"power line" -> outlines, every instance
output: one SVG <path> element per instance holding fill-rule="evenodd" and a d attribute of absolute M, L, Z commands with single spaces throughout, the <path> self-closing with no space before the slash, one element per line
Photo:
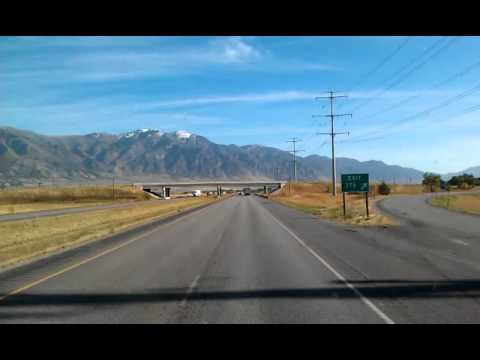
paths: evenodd
<path fill-rule="evenodd" d="M 373 68 L 365 75 L 349 90 L 350 92 L 355 89 L 363 82 L 377 72 L 389 61 L 397 54 L 413 39 L 409 36 L 404 39 L 394 51 L 388 55 Z M 411 66 L 410 62 L 407 66 L 394 73 L 394 77 L 395 76 L 409 66 Z M 309 141 L 315 135 L 311 135 L 308 138 Z M 442 41 L 446 39 L 446 37 L 443 38 Z M 438 45 L 438 42 L 433 45 Z M 339 107 L 340 107 L 344 104 L 340 104 Z M 353 101 L 359 101 L 354 99 Z M 305 132 L 304 136 L 305 138 L 306 134 Z M 424 54 L 419 57 L 421 58 Z M 426 52 L 428 52 L 428 48 Z M 313 122 L 312 124 L 311 126 L 313 126 Z"/>
<path fill-rule="evenodd" d="M 315 132 L 311 133 L 309 132 L 311 131 L 310 129 L 318 124 L 318 120 L 317 119 L 313 119 L 309 124 L 306 131 L 305 130 L 301 136 L 304 138 L 307 137 L 304 141 L 304 143 L 308 143 L 315 135 Z M 327 104 L 325 104 L 319 109 L 323 109 L 325 108 Z M 310 133 L 309 135 L 307 134 Z"/>
<path fill-rule="evenodd" d="M 317 133 L 317 135 L 327 135 L 331 136 L 332 164 L 332 195 L 336 197 L 336 172 L 335 149 L 335 142 L 334 140 L 336 135 L 345 134 L 350 134 L 347 132 L 335 132 L 334 121 L 335 117 L 352 116 L 352 114 L 333 114 L 333 101 L 337 98 L 345 98 L 348 96 L 342 95 L 334 95 L 334 91 L 330 91 L 329 96 L 319 97 L 315 99 L 330 99 L 330 115 L 319 115 L 317 116 L 321 116 L 330 117 L 331 121 L 331 131 L 328 133 Z M 312 115 L 316 117 L 317 115 Z"/>
<path fill-rule="evenodd" d="M 454 115 L 450 117 L 451 120 L 454 119 L 458 118 L 469 113 L 480 111 L 480 103 L 479 105 L 475 105 L 466 109 L 462 110 L 461 112 Z M 387 137 L 395 135 L 393 134 L 395 133 L 391 133 L 383 136 L 372 137 L 374 138 L 361 139 L 351 142 L 352 144 L 381 140 Z"/>
<path fill-rule="evenodd" d="M 355 84 L 349 91 L 350 92 L 354 90 L 359 87 L 360 84 L 366 81 L 370 77 L 377 72 L 390 60 L 398 53 L 410 42 L 411 38 L 409 35 L 396 49 L 381 61 L 373 68 L 358 81 Z"/>
<path fill-rule="evenodd" d="M 399 122 L 404 124 L 409 122 L 417 118 L 431 113 L 432 112 L 450 105 L 459 101 L 466 97 L 467 97 L 480 90 L 480 83 L 477 83 L 475 86 L 452 97 L 445 100 L 438 104 L 428 108 L 418 113 L 409 116 L 399 121 Z M 372 132 L 359 136 L 359 138 L 366 136 L 376 135 L 377 134 L 384 131 L 384 128 L 376 131 Z M 350 143 L 355 143 L 367 141 L 372 140 L 377 140 L 385 137 L 386 136 L 380 137 L 371 139 L 355 140 Z"/>
<path fill-rule="evenodd" d="M 351 93 L 352 91 L 357 89 L 360 85 L 366 81 L 373 75 L 377 72 L 389 61 L 396 55 L 411 41 L 412 37 L 408 35 L 405 39 L 400 45 L 396 47 L 394 51 L 388 55 L 383 59 L 368 72 L 358 81 L 355 83 L 353 87 L 347 91 Z M 352 102 L 358 101 L 357 99 L 353 99 Z M 344 104 L 340 104 L 339 107 L 340 108 Z"/>
<path fill-rule="evenodd" d="M 426 49 L 418 56 L 397 70 L 389 77 L 380 82 L 377 86 L 378 87 L 382 86 L 398 76 L 399 75 L 415 64 L 419 61 L 426 55 L 438 46 L 449 37 L 444 36 Z M 352 109 L 355 110 L 360 107 L 365 103 L 371 102 L 371 98 L 367 98 L 359 103 L 356 108 Z M 377 96 L 385 90 L 380 89 L 376 91 L 375 90 L 374 95 Z M 352 103 L 356 100 L 354 99 L 351 103 Z"/>
<path fill-rule="evenodd" d="M 416 71 L 423 67 L 424 65 L 444 51 L 448 48 L 454 43 L 460 39 L 457 37 L 447 41 L 445 44 L 441 45 L 441 43 L 448 39 L 444 38 L 436 42 L 427 49 L 422 54 L 419 58 L 402 69 L 397 75 L 401 74 L 405 70 L 409 67 L 412 68 L 391 83 L 385 88 L 376 93 L 374 97 L 368 98 L 363 102 L 356 106 L 352 111 L 356 111 L 369 103 L 382 94 L 389 90 L 398 85 L 406 79 L 412 74 Z M 434 49 L 440 45 L 440 48 L 431 54 L 425 59 L 416 64 L 414 64 L 425 55 L 434 50 Z"/>
<path fill-rule="evenodd" d="M 468 66 L 459 72 L 436 84 L 424 90 L 429 91 L 435 89 L 450 83 L 460 77 L 463 76 L 480 66 L 480 61 L 478 61 Z M 411 101 L 420 97 L 422 95 L 413 95 L 379 111 L 373 114 L 364 117 L 359 120 L 361 121 L 368 120 L 379 115 L 387 112 L 397 108 Z"/>
<path fill-rule="evenodd" d="M 294 150 L 290 151 L 293 155 L 293 176 L 294 182 L 297 182 L 297 176 L 296 157 L 296 153 L 304 151 L 305 150 L 297 150 L 296 148 L 296 144 L 297 142 L 301 142 L 303 140 L 294 137 L 290 140 L 286 141 L 293 144 L 293 149 Z"/>

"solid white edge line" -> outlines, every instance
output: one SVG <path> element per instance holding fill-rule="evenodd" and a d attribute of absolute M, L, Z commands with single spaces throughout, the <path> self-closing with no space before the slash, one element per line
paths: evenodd
<path fill-rule="evenodd" d="M 325 260 L 319 255 L 291 230 L 274 216 L 274 215 L 270 213 L 273 219 L 286 231 L 302 246 L 308 251 L 329 270 L 341 281 L 357 295 L 367 306 L 387 324 L 395 324 L 395 322 L 382 311 L 359 291 L 356 287 L 351 284 L 337 271 Z"/>

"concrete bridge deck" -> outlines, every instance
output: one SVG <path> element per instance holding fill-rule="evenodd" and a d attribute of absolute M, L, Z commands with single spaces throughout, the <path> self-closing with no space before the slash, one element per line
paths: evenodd
<path fill-rule="evenodd" d="M 224 187 L 233 186 L 283 186 L 288 182 L 277 180 L 272 181 L 206 181 L 184 182 L 162 182 L 156 183 L 152 182 L 146 183 L 134 183 L 135 186 L 142 186 L 143 188 L 164 187 L 183 187 L 206 186 L 226 186 Z"/>

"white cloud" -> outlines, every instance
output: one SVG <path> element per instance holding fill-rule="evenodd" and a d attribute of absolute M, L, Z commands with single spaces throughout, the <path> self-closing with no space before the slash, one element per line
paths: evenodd
<path fill-rule="evenodd" d="M 212 39 L 192 45 L 172 46 L 172 43 L 162 38 L 142 38 L 130 37 L 117 39 L 109 37 L 55 37 L 51 38 L 22 38 L 17 41 L 9 41 L 1 45 L 7 60 L 10 50 L 20 49 L 28 51 L 16 61 L 10 61 L 0 69 L 0 77 L 13 82 L 20 79 L 36 81 L 34 83 L 57 84 L 74 81 L 84 82 L 125 80 L 141 78 L 186 75 L 204 72 L 208 69 L 215 68 L 240 71 L 259 72 L 333 71 L 340 70 L 334 66 L 317 62 L 308 62 L 290 58 L 279 58 L 271 54 L 268 50 L 259 48 L 251 38 L 235 37 L 224 37 Z M 74 52 L 58 51 L 52 51 L 52 48 L 71 48 Z M 30 52 L 35 49 L 35 56 Z"/>
<path fill-rule="evenodd" d="M 320 93 L 316 92 L 296 91 L 280 91 L 264 93 L 253 93 L 236 95 L 222 96 L 216 96 L 192 98 L 186 98 L 182 99 L 161 101 L 148 104 L 146 104 L 146 108 L 167 108 L 214 104 L 244 102 L 279 102 L 290 101 L 309 100 L 313 101 L 314 99 Z"/>
<path fill-rule="evenodd" d="M 251 45 L 247 43 L 238 37 L 230 37 L 213 43 L 214 45 L 219 46 L 222 50 L 220 58 L 227 62 L 232 62 L 236 63 L 257 60 L 261 58 L 260 52 Z"/>
<path fill-rule="evenodd" d="M 251 45 L 236 37 L 229 37 L 224 39 L 211 41 L 207 45 L 170 51 L 161 49 L 154 51 L 149 50 L 120 52 L 116 51 L 93 52 L 72 57 L 67 63 L 68 67 L 79 71 L 77 78 L 81 80 L 98 81 L 159 76 L 168 76 L 182 74 L 188 74 L 200 70 L 207 66 L 236 66 L 261 60 L 261 53 Z"/>

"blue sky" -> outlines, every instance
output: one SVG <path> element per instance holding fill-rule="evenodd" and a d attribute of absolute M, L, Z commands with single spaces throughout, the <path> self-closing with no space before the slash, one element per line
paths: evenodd
<path fill-rule="evenodd" d="M 350 97 L 334 102 L 335 113 L 352 112 L 352 118 L 339 118 L 336 123 L 337 131 L 349 131 L 351 135 L 337 137 L 337 155 L 362 160 L 373 159 L 435 172 L 457 171 L 480 164 L 480 106 L 480 43 L 480 37 L 247 37 L 0 37 L 0 124 L 52 135 L 83 134 L 94 132 L 120 133 L 139 128 L 153 128 L 169 131 L 184 129 L 223 144 L 261 144 L 289 150 L 288 139 L 294 136 L 304 140 L 299 146 L 306 151 L 301 155 L 316 154 L 330 156 L 328 137 L 314 135 L 329 130 L 327 118 L 312 118 L 312 114 L 324 114 L 330 111 L 325 101 L 314 100 L 328 90 L 338 91 Z"/>

